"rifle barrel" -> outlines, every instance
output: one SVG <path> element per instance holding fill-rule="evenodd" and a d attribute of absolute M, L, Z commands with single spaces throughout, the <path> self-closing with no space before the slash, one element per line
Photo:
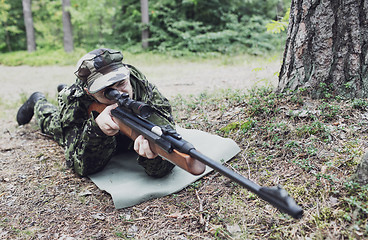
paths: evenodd
<path fill-rule="evenodd" d="M 288 214 L 297 219 L 301 218 L 303 214 L 302 208 L 296 204 L 294 200 L 290 197 L 286 191 L 280 187 L 271 187 L 273 188 L 262 187 L 239 174 L 231 170 L 220 163 L 217 162 L 202 154 L 195 149 L 191 149 L 189 152 L 190 156 L 202 162 L 208 166 L 241 185 L 256 194 L 264 200 L 268 202 L 280 210 Z"/>
<path fill-rule="evenodd" d="M 254 192 L 258 192 L 259 191 L 261 187 L 248 179 L 240 175 L 226 167 L 220 163 L 213 160 L 194 149 L 191 149 L 189 153 L 192 157 L 202 162 L 206 165 L 219 172 L 223 175 L 235 181 L 244 187 L 245 187 L 249 190 Z"/>

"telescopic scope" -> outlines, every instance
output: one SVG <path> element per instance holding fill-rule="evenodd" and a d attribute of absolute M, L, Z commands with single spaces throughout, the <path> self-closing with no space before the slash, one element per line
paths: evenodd
<path fill-rule="evenodd" d="M 118 90 L 110 88 L 107 88 L 104 93 L 105 97 L 110 100 L 114 101 L 118 103 L 119 107 L 122 107 L 142 117 L 143 118 L 147 118 L 151 115 L 152 111 L 151 107 L 147 104 L 143 102 L 137 101 L 130 99 L 128 93 L 124 93 L 120 94 Z"/>

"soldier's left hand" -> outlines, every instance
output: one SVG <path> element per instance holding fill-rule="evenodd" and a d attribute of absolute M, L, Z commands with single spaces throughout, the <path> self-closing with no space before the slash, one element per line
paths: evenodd
<path fill-rule="evenodd" d="M 141 135 L 137 137 L 134 142 L 134 150 L 141 156 L 145 157 L 149 159 L 152 159 L 158 156 L 158 154 L 152 151 L 149 144 L 149 141 L 146 139 Z"/>

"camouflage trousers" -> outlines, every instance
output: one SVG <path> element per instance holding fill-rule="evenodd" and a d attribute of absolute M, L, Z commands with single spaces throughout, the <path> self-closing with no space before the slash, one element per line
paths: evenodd
<path fill-rule="evenodd" d="M 60 115 L 58 108 L 54 105 L 48 102 L 44 98 L 35 104 L 35 108 L 34 112 L 38 125 L 43 133 L 47 134 L 52 136 L 53 138 L 60 146 L 65 146 L 63 134 L 60 121 Z M 159 156 L 153 159 L 149 159 L 139 156 L 137 160 L 139 165 L 140 165 L 144 168 L 147 175 L 158 178 L 162 177 L 166 175 L 172 170 L 175 165 L 168 161 L 164 160 Z M 88 168 L 88 172 L 92 173 L 101 170 L 108 162 L 108 161 L 92 163 L 91 162 L 85 163 L 81 159 L 77 159 L 78 163 L 66 164 L 70 167 L 77 164 L 81 168 Z M 71 160 L 66 159 L 67 162 Z M 127 148 L 124 145 L 123 148 Z M 119 152 L 119 149 L 116 150 Z"/>
<path fill-rule="evenodd" d="M 44 99 L 37 101 L 35 105 L 34 112 L 36 119 L 38 125 L 43 133 L 47 134 L 52 136 L 53 138 L 59 145 L 64 146 L 64 142 L 60 120 L 58 108 L 54 105 L 48 102 Z"/>

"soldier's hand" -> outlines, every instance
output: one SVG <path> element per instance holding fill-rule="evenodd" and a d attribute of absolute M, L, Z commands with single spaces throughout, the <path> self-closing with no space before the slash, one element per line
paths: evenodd
<path fill-rule="evenodd" d="M 145 157 L 149 159 L 152 159 L 158 156 L 158 154 L 152 151 L 149 145 L 149 143 L 147 139 L 146 139 L 141 135 L 137 137 L 134 142 L 134 150 L 141 156 Z"/>
<path fill-rule="evenodd" d="M 119 105 L 115 104 L 114 104 L 107 106 L 98 116 L 95 120 L 97 124 L 104 133 L 109 136 L 113 136 L 117 134 L 119 131 L 119 127 L 117 123 L 113 121 L 111 113 L 111 110 L 117 107 Z"/>

